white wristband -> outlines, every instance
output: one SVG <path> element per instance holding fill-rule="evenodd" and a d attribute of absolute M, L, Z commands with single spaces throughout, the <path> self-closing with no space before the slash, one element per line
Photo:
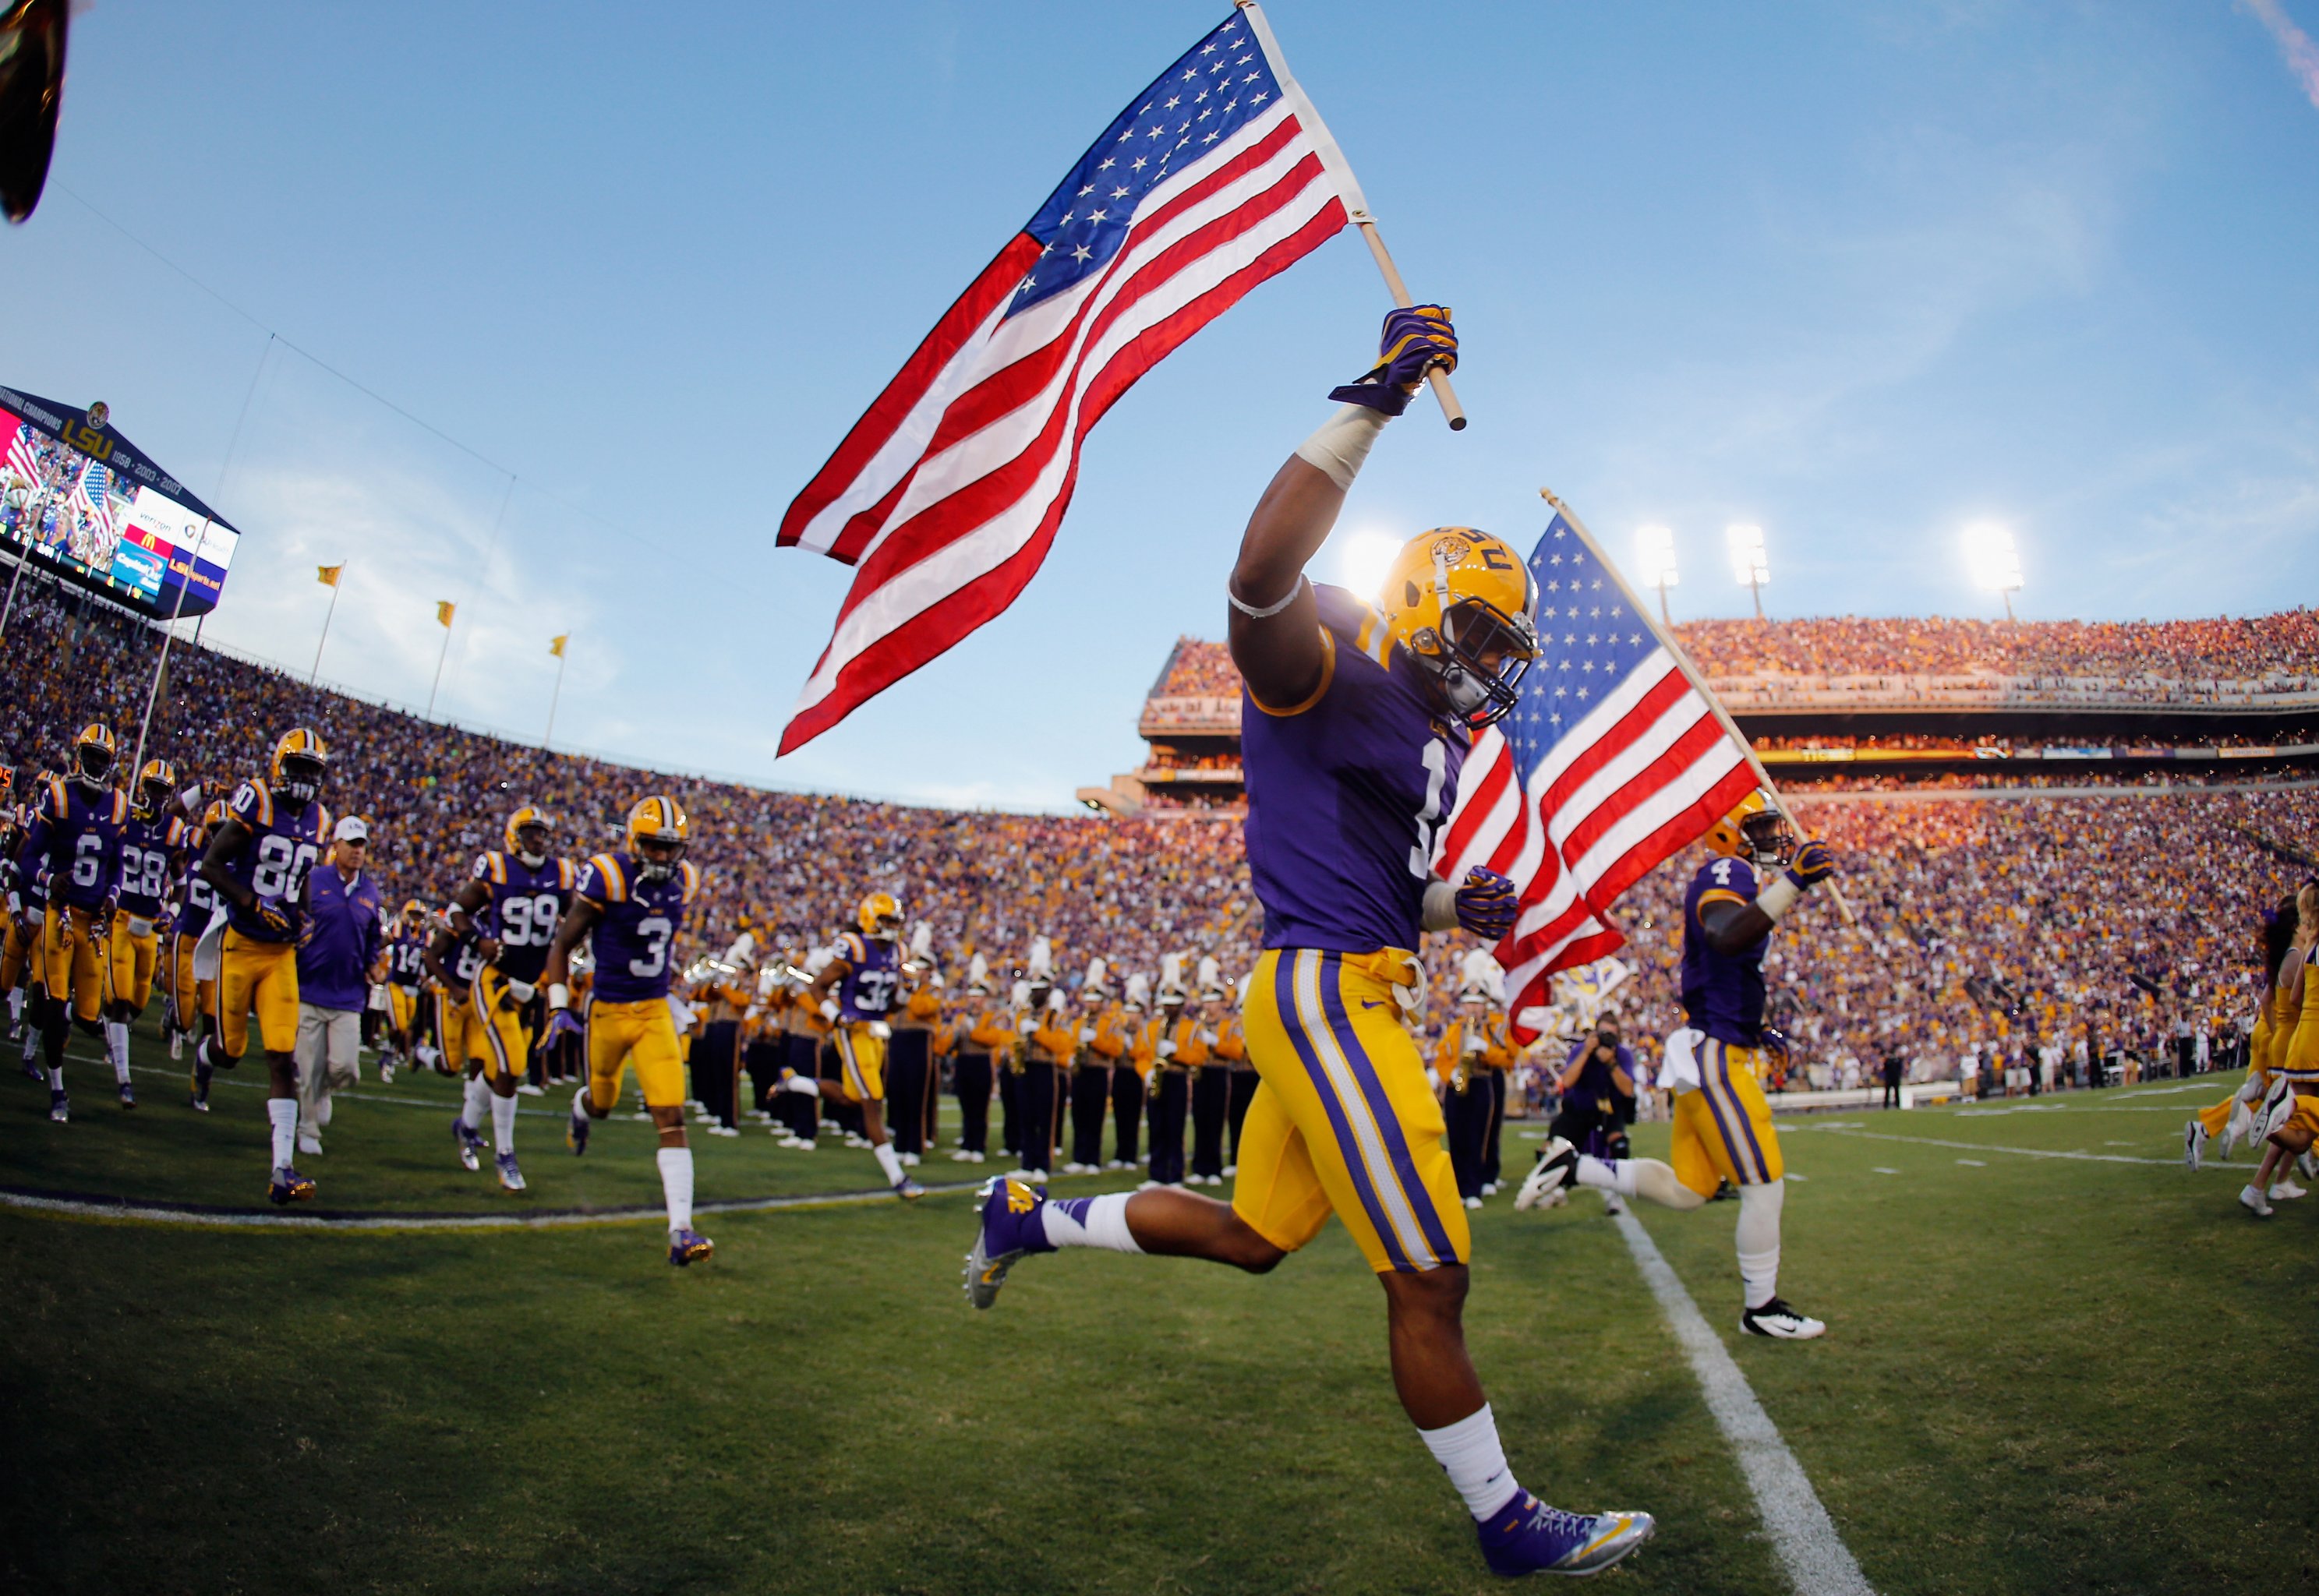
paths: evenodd
<path fill-rule="evenodd" d="M 1457 888 L 1445 880 L 1435 879 L 1429 881 L 1424 890 L 1421 928 L 1428 932 L 1445 932 L 1458 929 L 1456 902 Z"/>
<path fill-rule="evenodd" d="M 1794 905 L 1800 897 L 1801 889 L 1791 877 L 1783 873 L 1759 891 L 1755 905 L 1776 924 Z"/>
<path fill-rule="evenodd" d="M 569 994 L 567 986 L 560 981 L 550 985 L 548 988 L 548 1006 L 551 1011 L 564 1011 L 569 1007 Z"/>
<path fill-rule="evenodd" d="M 1337 412 L 1295 450 L 1295 456 L 1307 462 L 1329 478 L 1341 491 L 1348 491 L 1378 435 L 1389 419 L 1384 412 L 1368 407 L 1347 403 L 1340 406 Z"/>
<path fill-rule="evenodd" d="M 1308 580 L 1300 573 L 1297 581 L 1284 597 L 1269 605 L 1257 606 L 1242 600 L 1227 583 L 1226 595 L 1229 602 L 1235 610 L 1254 619 L 1268 618 L 1284 611 L 1304 590 Z"/>

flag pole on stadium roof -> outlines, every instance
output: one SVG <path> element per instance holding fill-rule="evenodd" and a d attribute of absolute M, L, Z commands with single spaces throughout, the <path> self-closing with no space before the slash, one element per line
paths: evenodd
<path fill-rule="evenodd" d="M 1338 190 L 1349 217 L 1359 230 L 1397 306 L 1409 309 L 1414 302 L 1385 244 L 1358 184 L 1342 153 L 1310 99 L 1287 68 L 1285 56 L 1257 0 L 1234 0 L 1244 14 L 1280 89 L 1295 108 L 1297 119 Z M 1464 430 L 1468 421 L 1444 368 L 1429 369 L 1427 377 L 1451 430 Z"/>
<path fill-rule="evenodd" d="M 343 561 L 336 566 L 318 566 L 319 581 L 331 589 L 332 596 L 326 612 L 325 621 L 318 641 L 317 650 L 310 674 L 310 688 L 318 681 L 320 661 L 322 656 L 347 563 Z"/>
<path fill-rule="evenodd" d="M 449 600 L 438 600 L 438 620 L 445 630 L 445 637 L 438 656 L 438 668 L 431 684 L 425 717 L 431 720 L 446 660 L 456 614 L 456 604 Z"/>
<path fill-rule="evenodd" d="M 1566 503 L 1543 486 L 1539 495 L 1562 517 L 1616 583 L 1630 607 L 1667 651 L 1685 678 L 1709 707 L 1727 735 L 1739 746 L 1760 787 L 1779 804 L 1783 813 L 1790 813 L 1752 744 L 1668 627 L 1650 620 L 1647 605 L 1643 605 L 1613 561 Z M 1856 915 L 1832 877 L 1825 882 L 1846 926 L 1857 926 Z"/>

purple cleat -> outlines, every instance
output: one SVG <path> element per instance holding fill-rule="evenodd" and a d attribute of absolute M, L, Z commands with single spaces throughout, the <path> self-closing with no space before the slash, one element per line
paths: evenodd
<path fill-rule="evenodd" d="M 1650 1537 L 1656 1527 L 1651 1515 L 1638 1512 L 1571 1513 L 1546 1505 L 1527 1491 L 1520 1491 L 1507 1506 L 1476 1527 L 1483 1553 L 1493 1573 L 1509 1577 L 1543 1572 L 1580 1577 L 1597 1573 L 1616 1564 Z"/>
<path fill-rule="evenodd" d="M 964 1288 L 974 1308 L 984 1311 L 992 1305 L 1014 1263 L 1028 1254 L 1057 1250 L 1046 1237 L 1042 1210 L 1047 1201 L 1043 1193 L 1021 1181 L 995 1177 L 984 1184 L 979 1194 L 983 1199 L 977 1239 L 966 1259 Z"/>
<path fill-rule="evenodd" d="M 713 1242 L 688 1227 L 670 1231 L 669 1262 L 679 1267 L 688 1267 L 691 1262 L 705 1260 L 713 1254 Z"/>
<path fill-rule="evenodd" d="M 316 1189 L 314 1180 L 300 1174 L 293 1168 L 284 1166 L 274 1170 L 269 1186 L 269 1200 L 276 1205 L 283 1206 L 311 1198 Z"/>
<path fill-rule="evenodd" d="M 477 1171 L 481 1168 L 480 1153 L 485 1143 L 480 1133 L 465 1122 L 463 1115 L 455 1115 L 452 1127 L 459 1158 L 464 1168 L 470 1171 Z"/>

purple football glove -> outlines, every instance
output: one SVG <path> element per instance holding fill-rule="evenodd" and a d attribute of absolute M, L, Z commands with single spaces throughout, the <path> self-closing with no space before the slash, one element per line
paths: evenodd
<path fill-rule="evenodd" d="M 1404 411 L 1412 397 L 1403 385 L 1418 383 L 1433 366 L 1453 372 L 1457 363 L 1457 340 L 1448 307 L 1423 305 L 1391 311 L 1385 320 L 1377 365 L 1354 383 L 1331 390 L 1330 399 L 1377 410 L 1396 417 Z"/>
<path fill-rule="evenodd" d="M 1800 888 L 1808 888 L 1835 874 L 1837 868 L 1834 852 L 1823 843 L 1816 840 L 1805 843 L 1799 848 L 1786 872 Z"/>
<path fill-rule="evenodd" d="M 259 895 L 251 909 L 251 915 L 263 933 L 273 940 L 288 941 L 296 937 L 298 928 L 293 910 L 281 898 L 267 895 Z"/>
<path fill-rule="evenodd" d="M 1482 867 L 1474 867 L 1455 894 L 1455 906 L 1458 925 L 1466 932 L 1492 944 L 1502 939 L 1512 928 L 1520 909 L 1513 881 L 1506 876 Z"/>
<path fill-rule="evenodd" d="M 555 1011 L 550 1020 L 544 1039 L 550 1041 L 563 1035 L 579 1036 L 584 1032 L 581 1020 L 568 1008 Z"/>

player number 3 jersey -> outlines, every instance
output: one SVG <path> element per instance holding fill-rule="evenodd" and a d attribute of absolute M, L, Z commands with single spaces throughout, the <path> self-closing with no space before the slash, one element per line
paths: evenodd
<path fill-rule="evenodd" d="M 592 855 L 579 872 L 574 896 L 597 906 L 600 917 L 591 933 L 595 965 L 592 996 L 606 1002 L 621 1003 L 664 998 L 670 990 L 674 937 L 699 890 L 699 872 L 691 862 L 681 861 L 670 875 L 657 881 L 640 881 L 633 856 L 624 852 Z"/>

